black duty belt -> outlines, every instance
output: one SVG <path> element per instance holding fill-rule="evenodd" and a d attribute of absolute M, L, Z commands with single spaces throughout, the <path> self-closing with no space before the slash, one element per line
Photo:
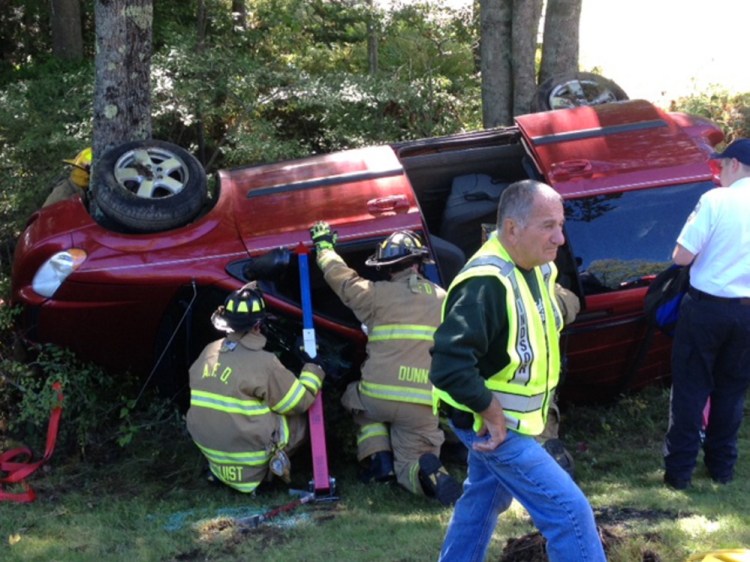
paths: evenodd
<path fill-rule="evenodd" d="M 455 408 L 445 403 L 441 403 L 441 410 L 445 415 L 453 424 L 456 428 L 465 430 L 473 428 L 474 418 L 473 413 Z"/>
<path fill-rule="evenodd" d="M 723 297 L 712 295 L 691 287 L 688 292 L 694 300 L 705 301 L 718 302 L 743 306 L 750 306 L 750 297 Z"/>

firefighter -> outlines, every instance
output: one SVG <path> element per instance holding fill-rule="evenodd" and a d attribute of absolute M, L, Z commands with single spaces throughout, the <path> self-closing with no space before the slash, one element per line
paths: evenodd
<path fill-rule="evenodd" d="M 362 465 L 361 478 L 363 482 L 395 480 L 410 492 L 434 497 L 444 505 L 452 505 L 461 494 L 460 485 L 440 463 L 439 454 L 445 437 L 431 406 L 432 387 L 428 379 L 433 332 L 440 321 L 441 308 L 445 295 L 444 290 L 421 276 L 421 265 L 428 253 L 417 234 L 407 230 L 395 232 L 384 240 L 365 264 L 385 272 L 389 280 L 373 281 L 364 278 L 348 266 L 334 249 L 337 236 L 326 222 L 318 222 L 309 230 L 316 249 L 317 263 L 330 287 L 359 320 L 368 336 L 367 357 L 361 368 L 361 379 L 350 384 L 342 397 L 342 406 L 351 413 L 358 428 L 358 460 Z"/>
<path fill-rule="evenodd" d="M 260 291 L 251 283 L 229 295 L 211 317 L 216 328 L 227 333 L 226 337 L 209 344 L 190 368 L 191 401 L 187 416 L 187 428 L 192 438 L 208 461 L 210 472 L 214 478 L 241 492 L 252 493 L 265 480 L 270 480 L 274 474 L 289 483 L 290 477 L 290 457 L 307 436 L 307 420 L 304 414 L 312 404 L 325 379 L 323 369 L 308 358 L 298 378 L 282 364 L 274 354 L 264 349 L 267 340 L 262 331 L 267 318 L 265 302 Z"/>
<path fill-rule="evenodd" d="M 77 195 L 85 200 L 90 178 L 90 170 L 92 159 L 92 148 L 87 148 L 82 150 L 71 160 L 63 160 L 66 164 L 70 164 L 72 168 L 69 176 L 63 179 L 55 185 L 43 204 L 42 208 Z"/>

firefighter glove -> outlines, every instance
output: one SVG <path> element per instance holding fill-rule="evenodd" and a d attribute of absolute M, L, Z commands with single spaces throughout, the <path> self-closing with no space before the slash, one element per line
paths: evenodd
<path fill-rule="evenodd" d="M 323 250 L 334 249 L 337 239 L 337 232 L 331 230 L 330 226 L 327 222 L 319 221 L 314 224 L 310 229 L 310 233 L 312 241 L 314 244 L 317 252 L 321 252 Z"/>

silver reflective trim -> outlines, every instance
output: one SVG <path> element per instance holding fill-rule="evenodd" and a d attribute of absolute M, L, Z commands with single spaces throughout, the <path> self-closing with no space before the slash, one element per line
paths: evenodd
<path fill-rule="evenodd" d="M 515 267 L 513 263 L 505 260 L 498 256 L 492 255 L 484 255 L 474 259 L 463 268 L 462 272 L 471 268 L 489 265 L 493 266 L 500 270 L 501 275 L 506 277 L 510 275 Z"/>
<path fill-rule="evenodd" d="M 515 384 L 525 385 L 529 383 L 532 374 L 531 369 L 534 358 L 533 348 L 530 340 L 529 323 L 528 314 L 525 308 L 518 282 L 518 277 L 516 274 L 508 276 L 513 292 L 517 323 L 516 340 L 514 343 L 514 347 L 519 358 L 520 363 L 511 381 Z"/>
<path fill-rule="evenodd" d="M 503 407 L 505 409 L 521 413 L 527 413 L 541 410 L 547 393 L 542 393 L 532 396 L 524 396 L 496 391 L 492 391 L 494 395 Z"/>

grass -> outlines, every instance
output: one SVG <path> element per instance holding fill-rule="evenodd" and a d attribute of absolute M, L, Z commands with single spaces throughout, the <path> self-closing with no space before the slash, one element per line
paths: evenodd
<path fill-rule="evenodd" d="M 275 486 L 253 498 L 202 480 L 203 461 L 181 427 L 142 436 L 127 448 L 102 451 L 82 462 L 56 454 L 48 466 L 29 479 L 39 498 L 32 504 L 0 503 L 1 558 L 6 561 L 229 561 L 254 559 L 268 561 L 435 561 L 451 511 L 428 499 L 413 496 L 395 486 L 359 484 L 349 454 L 351 447 L 329 442 L 332 474 L 337 478 L 340 500 L 305 505 L 254 528 L 240 528 L 236 520 L 291 502 L 287 487 Z M 700 464 L 690 490 L 680 492 L 669 490 L 661 482 L 661 445 L 666 424 L 668 401 L 666 390 L 653 388 L 611 406 L 567 408 L 563 416 L 564 439 L 576 458 L 576 478 L 590 500 L 610 546 L 608 555 L 611 562 L 630 562 L 643 560 L 684 561 L 692 554 L 722 548 L 750 546 L 750 430 L 743 426 L 736 480 L 725 487 L 712 483 Z M 498 523 L 487 560 L 500 561 L 508 539 L 521 539 L 532 545 L 535 529 L 524 509 L 514 503 Z M 302 451 L 293 460 L 296 479 L 291 486 L 304 489 L 310 473 L 306 452 Z M 457 476 L 463 476 L 463 466 L 449 466 Z"/>

